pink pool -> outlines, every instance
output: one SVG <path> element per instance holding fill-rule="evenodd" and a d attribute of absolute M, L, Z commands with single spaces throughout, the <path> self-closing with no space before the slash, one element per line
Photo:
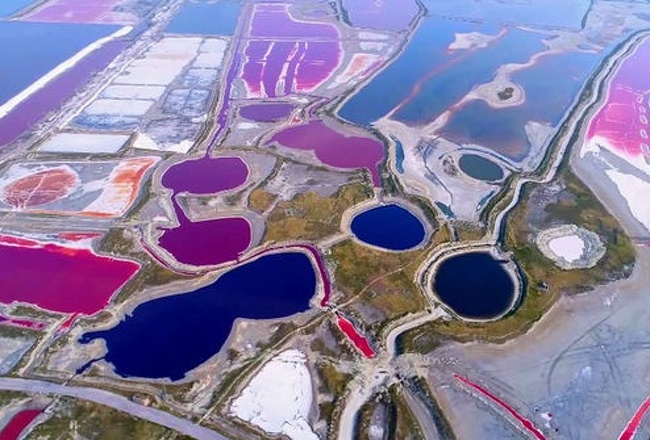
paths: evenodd
<path fill-rule="evenodd" d="M 51 0 L 24 18 L 31 21 L 54 22 L 87 23 L 129 23 L 133 24 L 137 22 L 137 17 L 130 14 L 121 13 L 115 10 L 121 0 Z"/>
<path fill-rule="evenodd" d="M 599 145 L 625 158 L 642 166 L 650 164 L 650 78 L 647 74 L 647 68 L 650 57 L 650 39 L 646 38 L 622 63 L 612 78 L 608 89 L 606 101 L 589 123 L 587 135 L 587 142 Z"/>
<path fill-rule="evenodd" d="M 360 333 L 351 322 L 339 314 L 337 312 L 337 324 L 339 328 L 363 355 L 367 358 L 375 358 L 376 353 L 365 336 Z"/>
<path fill-rule="evenodd" d="M 14 302 L 28 303 L 53 312 L 92 315 L 106 307 L 115 293 L 135 275 L 141 265 L 133 261 L 95 254 L 91 249 L 78 244 L 71 246 L 55 243 L 51 243 L 5 235 L 0 235 L 0 265 L 3 269 L 0 273 L 0 303 L 8 304 Z"/>
<path fill-rule="evenodd" d="M 369 137 L 347 136 L 340 132 L 335 130 L 319 120 L 313 120 L 305 124 L 289 127 L 272 136 L 271 141 L 288 148 L 314 151 L 317 157 L 321 162 L 334 167 L 348 169 L 367 168 L 371 174 L 375 187 L 381 186 L 381 180 L 379 166 L 384 157 L 384 147 L 380 141 Z"/>

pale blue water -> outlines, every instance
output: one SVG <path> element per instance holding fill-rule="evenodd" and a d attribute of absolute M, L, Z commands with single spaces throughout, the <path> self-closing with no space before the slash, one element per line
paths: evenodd
<path fill-rule="evenodd" d="M 0 106 L 29 86 L 35 81 L 55 67 L 91 43 L 116 31 L 120 27 L 111 25 L 46 23 L 7 21 L 0 21 L 0 39 L 3 49 L 0 53 L 0 66 L 2 66 L 2 80 L 0 88 Z"/>
<path fill-rule="evenodd" d="M 171 21 L 166 30 L 168 33 L 183 34 L 224 35 L 234 35 L 237 23 L 242 7 L 241 1 L 237 0 L 221 0 L 215 3 L 214 1 L 201 1 L 193 0 L 184 2 L 177 14 Z"/>
<path fill-rule="evenodd" d="M 5 18 L 9 17 L 30 5 L 30 4 L 35 3 L 35 0 L 2 0 L 0 3 L 0 18 Z"/>

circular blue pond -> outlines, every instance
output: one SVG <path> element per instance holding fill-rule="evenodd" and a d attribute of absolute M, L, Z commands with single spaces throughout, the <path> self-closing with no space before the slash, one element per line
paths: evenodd
<path fill-rule="evenodd" d="M 503 170 L 500 166 L 489 160 L 481 156 L 472 154 L 464 154 L 459 161 L 459 166 L 464 173 L 475 179 L 490 182 L 501 180 L 504 176 Z"/>
<path fill-rule="evenodd" d="M 227 339 L 236 318 L 268 319 L 285 317 L 308 309 L 310 300 L 316 292 L 316 275 L 310 259 L 302 253 L 290 252 L 264 256 L 254 261 L 238 267 L 224 274 L 211 284 L 190 292 L 160 298 L 141 304 L 113 328 L 84 334 L 79 341 L 85 344 L 99 338 L 105 339 L 108 350 L 104 359 L 114 365 L 115 372 L 124 377 L 169 378 L 175 381 L 183 378 L 187 372 L 197 367 L 218 353 Z"/>
<path fill-rule="evenodd" d="M 462 317 L 472 319 L 493 319 L 505 313 L 511 305 L 515 295 L 515 285 L 511 277 L 504 267 L 504 263 L 495 259 L 491 254 L 484 252 L 476 252 L 463 254 L 449 258 L 441 263 L 434 277 L 433 287 L 439 298 L 457 314 Z"/>
<path fill-rule="evenodd" d="M 389 204 L 367 210 L 355 216 L 351 224 L 351 230 L 360 241 L 385 249 L 396 251 L 404 251 L 415 247 L 422 243 L 426 234 L 424 226 L 420 220 L 408 210 L 396 204 Z"/>

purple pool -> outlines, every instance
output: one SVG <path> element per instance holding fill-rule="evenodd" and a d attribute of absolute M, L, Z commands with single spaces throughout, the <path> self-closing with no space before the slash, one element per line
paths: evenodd
<path fill-rule="evenodd" d="M 340 37 L 337 30 L 333 25 L 316 22 L 295 21 L 289 12 L 289 6 L 284 4 L 259 4 L 254 6 L 253 17 L 250 30 L 250 37 L 270 38 L 279 37 L 301 39 L 325 39 L 336 40 Z"/>
<path fill-rule="evenodd" d="M 245 218 L 239 217 L 192 222 L 187 218 L 181 208 L 174 202 L 176 215 L 179 223 L 178 227 L 165 230 L 158 241 L 159 246 L 166 250 L 180 263 L 197 266 L 204 266 L 215 265 L 238 260 L 240 255 L 247 250 L 251 243 L 252 234 L 250 224 Z"/>
<path fill-rule="evenodd" d="M 343 0 L 343 7 L 347 13 L 348 20 L 351 25 L 356 27 L 383 30 L 400 31 L 407 29 L 410 24 L 418 14 L 419 8 L 415 0 L 384 0 L 380 2 L 373 0 Z"/>
<path fill-rule="evenodd" d="M 311 92 L 330 76 L 340 64 L 341 54 L 338 29 L 331 24 L 293 20 L 287 5 L 264 4 L 255 6 L 248 40 L 243 50 L 245 60 L 240 74 L 246 84 L 249 97 L 271 97 L 284 96 L 294 93 Z"/>
<path fill-rule="evenodd" d="M 381 142 L 373 138 L 354 136 L 347 136 L 331 128 L 319 120 L 313 120 L 306 124 L 286 128 L 272 137 L 271 141 L 289 148 L 314 151 L 318 159 L 329 166 L 347 169 L 365 168 L 369 170 L 372 176 L 374 185 L 378 187 L 382 185 L 378 166 L 384 157 L 384 148 Z"/>
<path fill-rule="evenodd" d="M 240 157 L 212 157 L 206 156 L 199 159 L 187 160 L 171 166 L 162 177 L 162 185 L 173 190 L 175 194 L 181 192 L 188 192 L 194 194 L 213 194 L 235 188 L 245 183 L 249 173 L 248 167 Z"/>
<path fill-rule="evenodd" d="M 239 112 L 241 116 L 247 119 L 258 122 L 276 122 L 288 118 L 294 108 L 293 104 L 283 103 L 278 103 L 276 104 L 256 104 L 244 106 L 240 108 Z"/>

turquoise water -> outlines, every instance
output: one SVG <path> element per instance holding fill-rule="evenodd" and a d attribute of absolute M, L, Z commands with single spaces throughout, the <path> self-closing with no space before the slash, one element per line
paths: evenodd
<path fill-rule="evenodd" d="M 236 0 L 222 0 L 215 3 L 214 1 L 200 1 L 192 0 L 184 3 L 177 14 L 171 21 L 166 30 L 168 33 L 183 34 L 222 35 L 233 35 L 237 26 L 238 17 L 241 13 L 242 5 L 240 1 Z"/>
<path fill-rule="evenodd" d="M 486 48 L 471 51 L 461 50 L 449 52 L 448 47 L 455 39 L 455 33 L 478 32 L 495 36 L 500 31 L 496 25 L 447 20 L 436 17 L 427 17 L 401 55 L 372 81 L 346 102 L 338 113 L 342 118 L 357 124 L 367 126 L 396 109 L 393 118 L 410 125 L 424 124 L 433 120 L 470 91 L 475 85 L 490 81 L 499 67 L 506 63 L 524 63 L 535 53 L 543 50 L 542 35 L 511 28 L 504 36 Z M 413 94 L 416 85 L 420 90 Z"/>
<path fill-rule="evenodd" d="M 6 21 L 0 23 L 0 40 L 4 48 L 0 53 L 0 66 L 2 66 L 2 85 L 0 89 L 0 106 L 29 86 L 35 81 L 55 67 L 91 43 L 116 31 L 120 27 L 111 25 L 48 23 Z"/>
<path fill-rule="evenodd" d="M 4 18 L 9 17 L 15 13 L 25 8 L 31 4 L 35 2 L 35 0 L 2 0 L 0 3 L 0 18 Z"/>

